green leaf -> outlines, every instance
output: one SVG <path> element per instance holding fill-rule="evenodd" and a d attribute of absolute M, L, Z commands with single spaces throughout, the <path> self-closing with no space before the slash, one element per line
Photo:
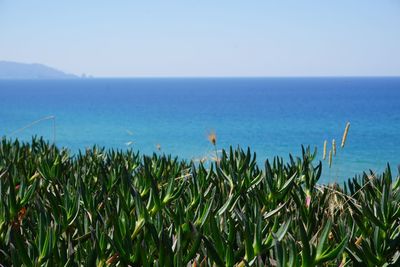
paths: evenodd
<path fill-rule="evenodd" d="M 318 244 L 316 252 L 316 256 L 318 259 L 321 255 L 322 257 L 323 250 L 325 246 L 326 240 L 329 234 L 329 232 L 331 228 L 332 223 L 329 219 L 325 226 L 321 234 Z"/>
<path fill-rule="evenodd" d="M 312 255 L 311 254 L 310 242 L 307 235 L 303 222 L 299 221 L 301 222 L 298 222 L 298 226 L 300 231 L 301 240 L 303 248 L 302 251 L 302 266 L 313 266 L 313 262 L 314 260 Z"/>
<path fill-rule="evenodd" d="M 217 265 L 218 266 L 223 266 L 224 264 L 222 259 L 215 248 L 213 244 L 209 241 L 207 237 L 203 236 L 203 241 L 208 253 L 207 253 L 209 258 L 211 258 Z"/>
<path fill-rule="evenodd" d="M 271 217 L 278 213 L 287 203 L 288 202 L 283 202 L 285 203 L 280 204 L 278 207 L 273 210 L 268 212 L 269 213 L 264 214 L 263 217 L 266 221 L 267 220 Z"/>
<path fill-rule="evenodd" d="M 316 257 L 316 263 L 319 264 L 329 261 L 333 260 L 339 256 L 343 251 L 348 241 L 348 237 L 345 237 L 335 248 L 327 250 L 321 255 Z"/>

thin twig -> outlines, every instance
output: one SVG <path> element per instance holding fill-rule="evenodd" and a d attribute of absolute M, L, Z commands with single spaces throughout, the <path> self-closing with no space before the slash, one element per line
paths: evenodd
<path fill-rule="evenodd" d="M 358 201 L 353 197 L 357 194 L 362 190 L 369 184 L 372 182 L 372 179 L 371 179 L 367 182 L 361 187 L 355 193 L 350 196 L 334 189 L 324 185 L 318 185 L 318 184 L 315 186 L 318 190 L 318 186 L 320 188 L 324 188 L 332 191 L 341 195 L 346 199 L 342 206 L 344 206 L 346 205 L 348 201 L 352 200 L 356 202 Z M 337 210 L 334 215 L 336 215 L 336 213 L 340 210 Z M 374 178 L 375 177 L 375 173 L 373 173 Z M 348 208 L 347 206 L 346 210 Z"/>
<path fill-rule="evenodd" d="M 9 136 L 14 135 L 25 130 L 26 129 L 31 127 L 43 121 L 49 120 L 53 120 L 53 142 L 55 145 L 56 139 L 56 129 L 55 116 L 53 115 L 45 117 L 32 122 L 27 125 L 24 126 L 10 133 L 9 132 Z"/>

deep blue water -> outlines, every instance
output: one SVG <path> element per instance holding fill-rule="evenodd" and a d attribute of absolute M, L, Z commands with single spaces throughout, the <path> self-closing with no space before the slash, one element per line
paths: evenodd
<path fill-rule="evenodd" d="M 215 129 L 218 139 L 218 148 L 226 148 L 230 145 L 250 146 L 261 162 L 267 157 L 278 155 L 286 158 L 289 153 L 300 155 L 302 145 L 318 146 L 320 159 L 322 152 L 323 142 L 326 138 L 330 144 L 333 137 L 340 144 L 346 122 L 350 121 L 351 125 L 346 146 L 343 150 L 339 149 L 331 170 L 325 165 L 323 181 L 340 181 L 364 170 L 382 171 L 388 161 L 395 170 L 400 161 L 400 78 L 230 78 L 170 79 L 101 79 L 0 81 L 0 134 L 27 140 L 33 135 L 41 135 L 52 141 L 54 133 L 52 120 L 45 120 L 19 132 L 11 134 L 16 130 L 36 120 L 52 115 L 56 117 L 56 143 L 75 151 L 97 144 L 102 146 L 127 149 L 127 142 L 132 141 L 131 147 L 145 153 L 156 151 L 156 144 L 160 144 L 162 151 L 190 159 L 196 159 L 208 154 L 212 149 L 207 139 L 207 133 Z"/>

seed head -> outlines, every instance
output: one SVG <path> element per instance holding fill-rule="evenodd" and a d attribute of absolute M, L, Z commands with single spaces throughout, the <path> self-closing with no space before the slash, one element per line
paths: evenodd
<path fill-rule="evenodd" d="M 336 156 L 336 142 L 334 138 L 332 141 L 332 147 L 333 155 Z"/>
<path fill-rule="evenodd" d="M 327 143 L 327 140 L 324 141 L 323 152 L 323 160 L 327 159 L 326 158 Z"/>
<path fill-rule="evenodd" d="M 210 134 L 209 132 L 208 139 L 209 140 L 211 144 L 215 146 L 216 144 L 217 139 L 216 134 L 213 130 Z"/>
<path fill-rule="evenodd" d="M 345 144 L 347 138 L 348 130 L 349 132 L 350 122 L 347 122 L 344 132 L 342 139 L 341 147 L 343 148 Z"/>
<path fill-rule="evenodd" d="M 329 169 L 331 167 L 332 163 L 332 150 L 330 150 L 329 153 Z"/>

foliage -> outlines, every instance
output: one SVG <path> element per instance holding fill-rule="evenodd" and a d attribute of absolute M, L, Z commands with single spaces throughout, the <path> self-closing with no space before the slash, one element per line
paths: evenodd
<path fill-rule="evenodd" d="M 322 164 L 313 165 L 315 153 L 303 148 L 301 158 L 291 158 L 287 164 L 279 157 L 267 162 L 262 170 L 256 160 L 256 155 L 238 148 L 224 151 L 217 162 L 195 164 L 164 155 L 142 156 L 132 151 L 105 150 L 96 147 L 75 155 L 35 137 L 29 144 L 2 138 L 0 147 L 0 264 L 7 266 L 204 266 L 400 266 L 400 178 L 393 180 L 389 166 L 381 177 L 371 174 L 349 180 L 342 189 L 338 185 L 322 186 L 317 184 L 321 174 Z"/>

